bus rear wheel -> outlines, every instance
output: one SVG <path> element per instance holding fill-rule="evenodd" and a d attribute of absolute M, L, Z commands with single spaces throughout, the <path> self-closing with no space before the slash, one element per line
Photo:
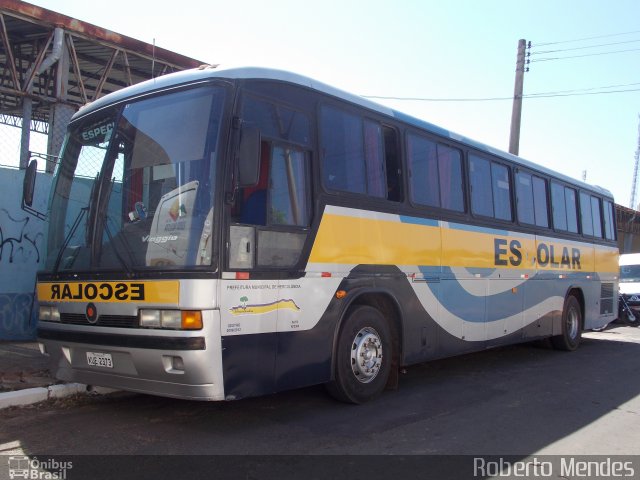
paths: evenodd
<path fill-rule="evenodd" d="M 381 313 L 373 307 L 362 305 L 356 307 L 350 312 L 340 328 L 336 349 L 334 363 L 334 379 L 327 385 L 327 389 L 334 398 L 347 403 L 361 404 L 379 395 L 385 388 L 389 376 L 392 358 L 392 348 L 390 327 Z"/>
<path fill-rule="evenodd" d="M 582 312 L 578 299 L 573 295 L 569 295 L 565 301 L 562 316 L 562 333 L 551 338 L 551 342 L 553 347 L 559 350 L 569 351 L 573 351 L 577 349 L 581 341 L 582 329 L 583 322 L 582 317 Z"/>

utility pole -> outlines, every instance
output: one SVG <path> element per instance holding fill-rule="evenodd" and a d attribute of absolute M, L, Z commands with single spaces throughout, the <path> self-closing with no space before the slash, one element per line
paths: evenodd
<path fill-rule="evenodd" d="M 509 146 L 509 153 L 516 155 L 519 153 L 519 146 L 521 119 L 522 107 L 523 84 L 525 69 L 525 61 L 526 39 L 520 39 L 518 43 L 518 47 L 515 82 L 512 112 L 510 137 Z"/>
<path fill-rule="evenodd" d="M 632 178 L 632 183 L 630 203 L 629 207 L 637 211 L 636 198 L 637 200 L 637 192 L 638 174 L 640 159 L 640 123 L 639 121 L 638 134 L 638 143 L 636 151 L 634 156 L 635 160 L 633 173 Z M 640 114 L 639 117 L 640 120 Z"/>

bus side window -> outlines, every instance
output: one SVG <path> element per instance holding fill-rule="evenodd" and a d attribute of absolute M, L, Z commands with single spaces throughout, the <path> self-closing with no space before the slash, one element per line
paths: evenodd
<path fill-rule="evenodd" d="M 593 236 L 594 232 L 593 226 L 593 222 L 591 206 L 590 197 L 585 192 L 580 192 L 579 196 L 580 204 L 580 215 L 583 235 L 589 236 Z"/>
<path fill-rule="evenodd" d="M 566 199 L 563 185 L 553 182 L 551 182 L 551 198 L 553 217 L 553 225 L 555 230 L 567 231 L 567 218 Z"/>
<path fill-rule="evenodd" d="M 511 186 L 509 169 L 504 165 L 470 154 L 469 157 L 469 162 L 472 214 L 495 218 L 501 220 L 512 221 L 513 217 L 511 207 Z"/>
<path fill-rule="evenodd" d="M 616 240 L 615 215 L 615 210 L 612 202 L 605 200 L 604 203 L 604 218 L 605 234 L 605 238 L 609 240 Z"/>
<path fill-rule="evenodd" d="M 602 227 L 601 208 L 600 199 L 591 195 L 591 204 L 593 223 L 593 230 L 595 238 L 602 238 Z"/>
<path fill-rule="evenodd" d="M 404 200 L 402 180 L 402 173 L 398 148 L 398 138 L 396 130 L 390 127 L 383 126 L 383 134 L 385 162 L 386 163 L 387 199 L 393 201 L 400 202 Z"/>
<path fill-rule="evenodd" d="M 537 226 L 546 228 L 549 227 L 547 197 L 547 184 L 544 179 L 533 175 L 532 179 L 533 195 L 535 214 L 535 222 Z"/>
<path fill-rule="evenodd" d="M 277 145 L 272 148 L 271 153 L 269 184 L 269 225 L 307 227 L 310 221 L 309 210 L 309 201 L 307 175 L 308 177 L 308 155 L 302 150 L 296 148 Z"/>
<path fill-rule="evenodd" d="M 322 106 L 320 113 L 320 133 L 322 178 L 324 186 L 331 190 L 355 193 L 395 201 L 402 201 L 404 197 L 402 190 L 400 159 L 396 130 L 371 119 L 330 106 Z"/>
<path fill-rule="evenodd" d="M 256 225 L 266 225 L 267 211 L 267 196 L 270 148 L 270 143 L 263 141 L 261 144 L 261 162 L 259 179 L 257 184 L 253 187 L 244 188 L 238 200 L 241 201 L 239 219 L 240 223 Z"/>
<path fill-rule="evenodd" d="M 243 225 L 233 225 L 231 231 L 230 268 L 279 267 L 292 267 L 297 264 L 306 238 L 311 219 L 311 205 L 309 184 L 310 156 L 304 149 L 280 142 L 263 141 L 261 145 L 261 163 L 259 180 L 257 186 L 245 188 L 239 192 L 234 210 L 234 221 Z"/>
<path fill-rule="evenodd" d="M 532 177 L 529 173 L 517 172 L 516 175 L 516 194 L 517 214 L 520 222 L 531 225 L 535 224 L 535 216 L 534 201 L 532 183 Z"/>
<path fill-rule="evenodd" d="M 518 218 L 521 223 L 547 228 L 548 224 L 547 195 L 546 181 L 543 179 L 525 172 L 518 172 L 516 175 L 516 197 Z"/>
<path fill-rule="evenodd" d="M 493 217 L 494 213 L 491 177 L 491 166 L 488 160 L 470 154 L 469 159 L 470 182 L 471 190 L 471 206 L 473 214 L 489 217 Z"/>

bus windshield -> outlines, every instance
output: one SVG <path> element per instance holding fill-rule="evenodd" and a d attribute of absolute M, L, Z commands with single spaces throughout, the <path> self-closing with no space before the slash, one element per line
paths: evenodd
<path fill-rule="evenodd" d="M 71 124 L 57 171 L 52 194 L 47 249 L 46 269 L 52 272 L 102 270 L 124 270 L 130 273 L 139 270 L 192 267 L 212 264 L 212 227 L 214 204 L 214 179 L 225 91 L 221 88 L 209 85 L 174 92 L 102 109 Z"/>

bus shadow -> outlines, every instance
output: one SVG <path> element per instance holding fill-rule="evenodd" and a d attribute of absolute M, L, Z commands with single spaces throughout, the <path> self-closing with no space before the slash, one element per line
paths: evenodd
<path fill-rule="evenodd" d="M 510 346 L 414 366 L 401 375 L 399 389 L 386 392 L 376 400 L 360 406 L 347 405 L 334 401 L 318 386 L 263 397 L 216 403 L 185 401 L 142 395 L 120 395 L 82 400 L 77 404 L 57 409 L 34 420 L 33 435 L 23 425 L 6 424 L 6 434 L 21 441 L 26 452 L 61 454 L 103 454 L 105 442 L 114 431 L 118 442 L 110 442 L 109 454 L 169 454 L 263 455 L 346 454 L 531 455 L 541 451 L 555 454 L 624 452 L 633 447 L 602 444 L 582 446 L 575 452 L 569 440 L 613 412 L 624 415 L 629 408 L 625 405 L 640 394 L 637 373 L 640 367 L 640 328 L 614 327 L 604 332 L 586 334 L 582 346 L 574 353 L 559 352 L 530 344 Z M 45 432 L 38 423 L 55 413 L 56 428 Z M 74 436 L 59 436 L 56 431 L 74 431 Z M 86 430 L 77 426 L 90 421 L 91 428 Z"/>
<path fill-rule="evenodd" d="M 630 408 L 624 405 L 640 395 L 640 385 L 636 380 L 640 362 L 640 330 L 629 327 L 613 327 L 604 332 L 586 332 L 580 349 L 571 353 L 556 351 L 537 344 L 516 345 L 427 363 L 410 368 L 402 374 L 398 391 L 387 392 L 375 401 L 359 406 L 344 405 L 334 402 L 317 387 L 239 403 L 237 408 L 250 408 L 267 413 L 270 421 L 282 426 L 305 430 L 305 436 L 322 440 L 323 448 L 313 447 L 310 453 L 343 453 L 446 454 L 527 455 L 542 451 L 550 453 L 591 453 L 624 452 L 625 448 L 607 444 L 578 445 L 570 438 L 613 412 L 623 414 Z"/>

